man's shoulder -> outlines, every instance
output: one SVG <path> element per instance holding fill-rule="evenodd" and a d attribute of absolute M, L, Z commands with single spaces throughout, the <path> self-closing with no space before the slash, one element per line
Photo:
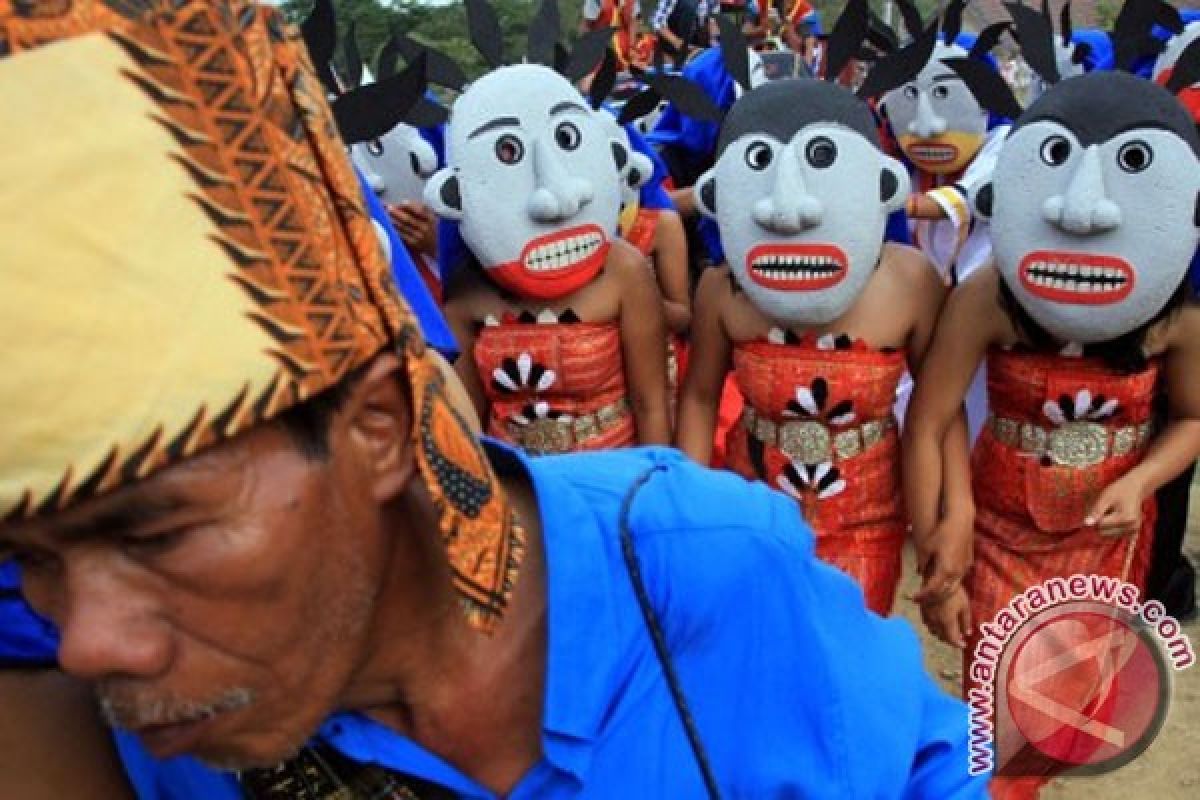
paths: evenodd
<path fill-rule="evenodd" d="M 696 463 L 677 450 L 665 447 L 634 448 L 557 456 L 535 460 L 533 470 L 546 469 L 571 485 L 603 519 L 611 516 L 628 500 L 631 531 L 637 539 L 676 534 L 697 534 L 704 531 L 735 530 L 747 534 L 777 535 L 781 527 L 808 534 L 795 503 L 759 482 L 751 482 L 729 471 L 709 469 Z M 811 544 L 811 536 L 805 536 L 803 544 Z"/>

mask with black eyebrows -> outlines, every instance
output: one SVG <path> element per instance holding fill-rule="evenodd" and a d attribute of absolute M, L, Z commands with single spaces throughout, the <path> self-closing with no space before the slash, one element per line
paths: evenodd
<path fill-rule="evenodd" d="M 921 171 L 933 174 L 952 174 L 963 170 L 978 153 L 984 142 L 988 125 L 988 113 L 979 103 L 968 87 L 941 59 L 966 57 L 969 53 L 960 46 L 938 41 L 929 61 L 914 79 L 884 94 L 881 102 L 897 140 L 906 157 Z"/>
<path fill-rule="evenodd" d="M 978 213 L 991 216 L 991 233 L 997 268 L 1018 302 L 1041 327 L 1064 341 L 1091 343 L 1109 341 L 1142 327 L 1161 311 L 1183 281 L 1200 239 L 1200 138 L 1189 116 L 1171 93 L 1150 82 L 1124 73 L 1104 72 L 1067 79 L 1051 88 L 1018 119 L 998 158 L 992 181 L 971 198 Z"/>
<path fill-rule="evenodd" d="M 542 300 L 566 296 L 590 282 L 603 267 L 618 220 L 621 184 L 630 161 L 626 146 L 615 139 L 579 92 L 564 77 L 544 66 L 525 64 L 498 68 L 478 79 L 455 102 L 449 131 L 448 166 L 436 173 L 425 189 L 426 202 L 439 216 L 460 222 L 461 236 L 493 281 L 521 296 Z"/>
<path fill-rule="evenodd" d="M 760 310 L 777 320 L 791 324 L 822 325 L 844 314 L 859 296 L 880 260 L 887 215 L 902 206 L 910 188 L 905 167 L 880 151 L 874 119 L 866 105 L 843 87 L 812 79 L 791 79 L 767 83 L 745 94 L 733 105 L 721 129 L 716 165 L 698 181 L 695 192 L 701 212 L 716 219 L 731 271 L 740 286 Z"/>

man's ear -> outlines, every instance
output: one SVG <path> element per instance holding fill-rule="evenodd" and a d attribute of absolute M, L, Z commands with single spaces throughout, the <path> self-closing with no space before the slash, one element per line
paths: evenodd
<path fill-rule="evenodd" d="M 330 433 L 332 448 L 349 447 L 364 468 L 373 496 L 381 503 L 393 499 L 404 491 L 416 473 L 417 468 L 413 430 L 413 412 L 406 371 L 399 357 L 392 352 L 383 351 L 370 362 L 353 385 Z"/>
<path fill-rule="evenodd" d="M 884 155 L 881 161 L 880 182 L 880 199 L 889 214 L 904 208 L 911 189 L 911 183 L 908 172 L 898 160 Z"/>
<path fill-rule="evenodd" d="M 968 203 L 974 214 L 985 221 L 990 221 L 993 211 L 993 184 L 989 181 L 976 188 L 972 188 L 968 194 Z M 1200 225 L 1200 197 L 1198 197 L 1197 224 Z"/>
<path fill-rule="evenodd" d="M 697 210 L 705 216 L 716 219 L 716 190 L 715 175 L 713 170 L 709 170 L 702 175 L 693 188 L 694 197 Z"/>
<path fill-rule="evenodd" d="M 435 214 L 444 219 L 456 222 L 461 221 L 463 217 L 462 204 L 459 180 L 457 170 L 453 168 L 444 168 L 435 173 L 426 185 L 424 191 L 424 199 L 426 204 Z"/>

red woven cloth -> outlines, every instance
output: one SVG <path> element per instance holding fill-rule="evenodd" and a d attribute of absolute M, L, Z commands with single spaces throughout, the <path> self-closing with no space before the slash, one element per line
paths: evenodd
<path fill-rule="evenodd" d="M 991 622 L 1002 608 L 1021 592 L 1050 578 L 1080 573 L 1119 577 L 1144 589 L 1153 536 L 1155 512 L 1153 497 L 1146 500 L 1140 532 L 1130 536 L 1106 537 L 1083 525 L 1086 514 L 1101 491 L 1140 462 L 1144 446 L 1123 455 L 1110 455 L 1092 466 L 1063 466 L 1002 438 L 990 424 L 983 429 L 972 454 L 972 482 L 976 508 L 974 564 L 967 581 L 974 631 L 964 655 L 964 685 L 971 690 L 970 665 L 981 624 Z M 989 407 L 994 416 L 1052 431 L 1072 422 L 1071 415 L 1112 432 L 1150 422 L 1159 366 L 1155 361 L 1144 371 L 1128 376 L 1115 373 L 1096 360 L 992 349 L 987 366 Z M 1048 778 L 994 779 L 991 789 L 996 798 L 1034 798 Z"/>
<path fill-rule="evenodd" d="M 474 347 L 474 355 L 489 403 L 486 425 L 489 435 L 512 443 L 509 422 L 521 417 L 567 415 L 574 417 L 595 413 L 627 395 L 619 330 L 617 322 L 600 323 L 541 324 L 504 321 L 499 325 L 484 325 Z M 637 441 L 633 417 L 626 408 L 618 424 L 578 443 L 577 450 L 595 450 L 633 445 Z"/>
<path fill-rule="evenodd" d="M 760 415 L 778 424 L 810 419 L 824 424 L 832 437 L 870 422 L 887 423 L 880 440 L 847 459 L 833 452 L 826 463 L 801 465 L 793 462 L 776 444 L 760 444 L 739 422 L 726 435 L 726 457 L 729 468 L 750 479 L 759 479 L 794 496 L 817 536 L 817 556 L 850 574 L 863 588 L 868 606 L 880 614 L 889 613 L 901 572 L 901 553 L 907 525 L 901 497 L 899 441 L 891 416 L 898 383 L 906 368 L 903 352 L 873 350 L 864 343 L 844 340 L 840 349 L 827 349 L 833 338 L 825 337 L 821 343 L 809 337 L 794 345 L 755 341 L 735 346 L 733 358 L 735 380 L 748 405 Z"/>

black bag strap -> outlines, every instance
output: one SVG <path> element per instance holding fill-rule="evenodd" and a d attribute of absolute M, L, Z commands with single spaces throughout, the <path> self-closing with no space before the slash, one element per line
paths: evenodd
<path fill-rule="evenodd" d="M 656 465 L 646 470 L 636 478 L 623 499 L 618 522 L 619 535 L 625 564 L 639 605 L 674 704 L 683 725 L 697 765 L 701 773 L 710 800 L 719 800 L 720 794 L 708 757 L 669 652 L 663 630 L 651 602 L 642 577 L 640 564 L 629 525 L 629 517 L 633 501 L 655 472 L 666 470 L 664 466 Z"/>

